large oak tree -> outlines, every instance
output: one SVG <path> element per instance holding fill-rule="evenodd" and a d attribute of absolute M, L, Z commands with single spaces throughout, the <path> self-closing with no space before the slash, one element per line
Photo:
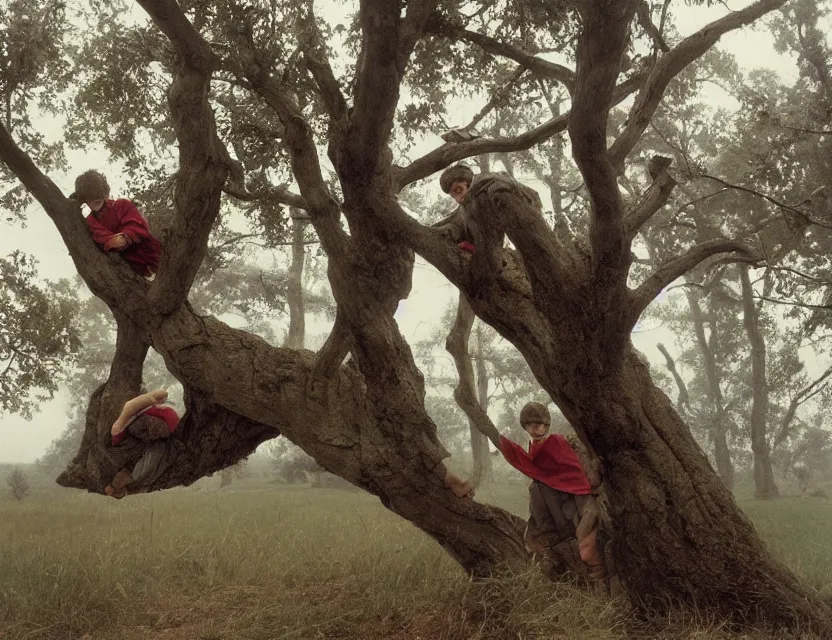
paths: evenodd
<path fill-rule="evenodd" d="M 709 50 L 721 36 L 783 6 L 786 0 L 757 0 L 669 46 L 640 0 L 495 3 L 458 3 L 435 0 L 360 0 L 353 28 L 356 60 L 339 74 L 312 3 L 138 1 L 152 21 L 131 44 L 169 71 L 168 116 L 179 149 L 172 211 L 158 277 L 149 284 L 94 246 L 76 204 L 45 175 L 7 124 L 0 128 L 0 158 L 53 220 L 87 286 L 110 307 L 119 327 L 109 379 L 91 396 L 82 448 L 59 482 L 99 492 L 119 467 L 141 453 L 109 448 L 109 426 L 121 402 L 138 391 L 146 352 L 152 345 L 185 388 L 187 411 L 176 442 L 175 463 L 150 489 L 186 484 L 239 460 L 265 440 L 282 434 L 314 457 L 319 464 L 380 498 L 385 506 L 428 533 L 475 576 L 529 563 L 522 541 L 522 521 L 498 509 L 455 497 L 443 485 L 445 451 L 424 408 L 424 381 L 392 314 L 410 289 L 415 252 L 439 269 L 464 295 L 474 312 L 519 349 L 536 377 L 602 463 L 615 536 L 614 552 L 621 579 L 636 605 L 659 612 L 673 605 L 694 605 L 741 622 L 832 631 L 830 610 L 771 556 L 630 344 L 630 332 L 646 307 L 669 284 L 712 255 L 754 256 L 755 247 L 725 236 L 689 246 L 632 287 L 628 285 L 634 237 L 671 195 L 675 182 L 666 168 L 654 173 L 652 183 L 637 201 L 624 200 L 617 180 L 674 77 Z M 328 258 L 328 278 L 338 309 L 332 333 L 319 353 L 278 346 L 201 314 L 187 301 L 225 192 L 242 199 L 260 197 L 305 210 Z M 445 144 L 409 163 L 396 165 L 390 146 L 395 129 L 421 119 L 404 104 L 402 89 L 428 96 L 443 80 L 429 71 L 443 42 L 446 61 L 460 57 L 457 40 L 483 47 L 482 65 L 494 55 L 506 56 L 539 78 L 560 83 L 570 96 L 571 108 L 516 136 Z M 477 229 L 475 255 L 469 260 L 443 233 L 422 224 L 401 206 L 396 194 L 456 161 L 484 153 L 522 150 L 565 132 L 585 186 L 589 231 L 568 237 L 552 230 L 540 214 L 535 193 L 501 176 L 485 176 L 474 184 L 466 204 Z M 246 176 L 249 136 L 222 137 L 254 111 L 267 111 L 275 126 L 260 127 L 258 153 L 280 167 L 287 161 L 298 193 Z M 156 127 L 136 108 L 125 106 L 117 134 L 130 137 L 131 126 Z M 628 48 L 641 36 L 656 44 L 651 55 L 632 66 Z M 575 69 L 535 56 L 533 51 L 559 47 L 575 60 Z M 625 123 L 612 123 L 611 109 L 634 95 Z M 338 182 L 326 181 L 318 151 L 324 146 Z M 517 250 L 502 249 L 505 235 Z M 227 102 L 242 93 L 249 102 Z"/>

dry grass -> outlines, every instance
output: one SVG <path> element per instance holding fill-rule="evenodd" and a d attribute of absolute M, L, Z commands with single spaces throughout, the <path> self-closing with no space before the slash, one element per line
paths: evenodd
<path fill-rule="evenodd" d="M 27 503 L 0 502 L 0 639 L 41 639 L 132 640 L 253 640 L 333 638 L 424 640 L 562 638 L 596 640 L 639 637 L 712 640 L 734 637 L 709 621 L 679 618 L 645 628 L 628 619 L 623 603 L 593 600 L 563 584 L 555 593 L 535 571 L 509 580 L 471 584 L 452 560 L 432 540 L 385 510 L 373 497 L 358 493 L 300 488 L 251 488 L 237 491 L 235 485 L 225 490 L 178 490 L 116 502 L 96 496 L 66 491 L 43 494 Z M 832 583 L 832 503 L 784 500 L 745 506 L 776 552 L 818 589 Z M 483 499 L 525 510 L 523 486 L 482 492 Z"/>

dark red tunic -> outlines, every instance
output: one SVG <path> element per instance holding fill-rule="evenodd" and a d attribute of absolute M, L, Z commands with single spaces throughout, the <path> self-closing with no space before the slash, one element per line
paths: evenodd
<path fill-rule="evenodd" d="M 501 450 L 506 460 L 525 475 L 554 489 L 576 495 L 586 495 L 592 492 L 591 486 L 575 452 L 563 436 L 551 433 L 543 442 L 531 441 L 527 453 L 522 447 L 502 436 L 500 440 Z"/>
<path fill-rule="evenodd" d="M 95 242 L 102 247 L 116 234 L 123 233 L 132 241 L 131 245 L 120 252 L 124 258 L 136 272 L 143 276 L 149 276 L 157 272 L 161 250 L 161 244 L 150 232 L 147 222 L 133 203 L 125 198 L 115 200 L 107 200 L 100 211 L 87 215 L 86 221 Z"/>

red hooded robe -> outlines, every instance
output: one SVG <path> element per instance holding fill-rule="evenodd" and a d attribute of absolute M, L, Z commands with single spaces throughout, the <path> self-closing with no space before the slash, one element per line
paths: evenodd
<path fill-rule="evenodd" d="M 138 274 L 147 277 L 157 272 L 161 250 L 161 244 L 150 232 L 147 222 L 133 203 L 125 198 L 116 200 L 107 200 L 100 211 L 88 214 L 86 221 L 95 242 L 102 247 L 115 235 L 123 233 L 131 240 L 131 244 L 120 252 L 123 257 Z"/>

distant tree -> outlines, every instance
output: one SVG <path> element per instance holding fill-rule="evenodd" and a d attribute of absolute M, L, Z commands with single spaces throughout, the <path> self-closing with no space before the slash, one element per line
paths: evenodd
<path fill-rule="evenodd" d="M 221 472 L 220 489 L 231 484 L 231 483 L 244 477 L 247 475 L 246 464 L 246 460 L 244 459 L 231 466 L 224 468 Z"/>
<path fill-rule="evenodd" d="M 790 463 L 792 474 L 799 480 L 801 491 L 805 491 L 812 479 L 828 477 L 832 472 L 832 432 L 815 426 L 807 429 L 796 442 L 792 452 Z"/>
<path fill-rule="evenodd" d="M 285 439 L 281 438 L 269 444 L 269 454 L 275 475 L 287 484 L 304 484 L 310 482 L 311 476 L 323 470 L 318 463 L 301 449 Z"/>
<path fill-rule="evenodd" d="M 25 499 L 30 494 L 30 484 L 26 475 L 23 471 L 18 468 L 14 468 L 7 479 L 7 483 L 10 495 L 19 502 Z"/>
<path fill-rule="evenodd" d="M 28 419 L 42 402 L 52 398 L 63 378 L 64 370 L 80 346 L 79 339 L 70 319 L 77 313 L 76 290 L 66 281 L 51 283 L 38 282 L 34 258 L 16 251 L 5 257 L 0 257 L 0 412 L 17 413 Z"/>

